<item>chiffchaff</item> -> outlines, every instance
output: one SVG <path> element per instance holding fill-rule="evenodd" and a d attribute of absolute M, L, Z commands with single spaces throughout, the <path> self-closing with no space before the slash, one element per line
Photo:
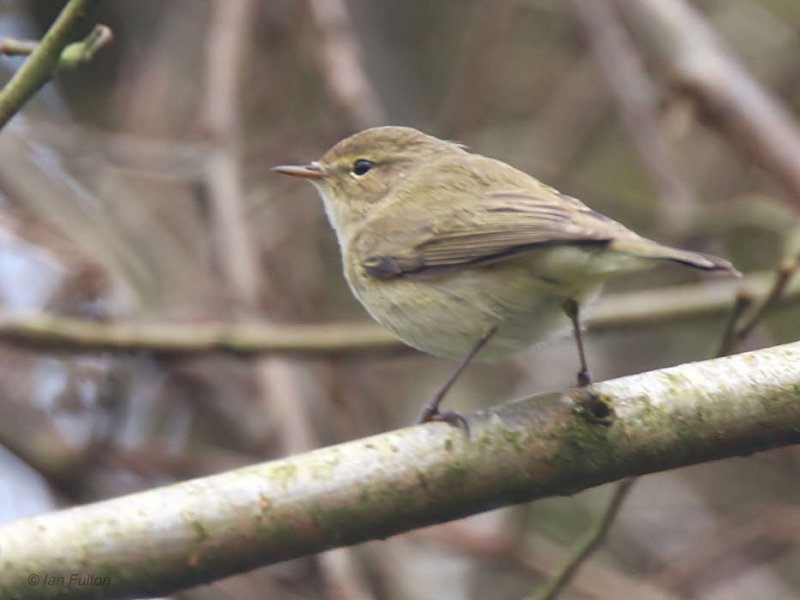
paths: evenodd
<path fill-rule="evenodd" d="M 591 383 L 582 346 L 578 307 L 598 292 L 604 280 L 615 275 L 643 270 L 660 262 L 671 261 L 699 269 L 736 272 L 730 262 L 717 257 L 671 248 L 639 236 L 624 226 L 501 161 L 468 152 L 463 146 L 427 135 L 412 128 L 390 126 L 368 129 L 338 142 L 318 160 L 302 166 L 274 166 L 274 171 L 307 179 L 318 189 L 341 248 L 345 275 L 353 293 L 375 319 L 406 344 L 433 355 L 462 359 L 458 369 L 423 411 L 420 420 L 465 421 L 455 413 L 439 413 L 439 402 L 471 358 L 490 359 L 524 348 L 572 325 L 580 357 L 579 385 Z"/>

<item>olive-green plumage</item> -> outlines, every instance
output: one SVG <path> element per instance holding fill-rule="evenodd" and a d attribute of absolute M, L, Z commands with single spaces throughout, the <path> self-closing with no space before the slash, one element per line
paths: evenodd
<path fill-rule="evenodd" d="M 610 276 L 642 270 L 663 261 L 673 261 L 699 269 L 737 272 L 728 261 L 712 256 L 671 248 L 647 239 L 505 163 L 469 152 L 462 146 L 403 127 L 382 127 L 365 130 L 337 143 L 318 161 L 300 167 L 275 167 L 280 172 L 309 178 L 319 191 L 341 246 L 346 278 L 353 292 L 374 318 L 404 342 L 423 351 L 440 356 L 463 358 L 484 335 L 494 332 L 478 358 L 492 358 L 523 348 L 570 326 L 562 311 L 565 299 L 584 304 Z"/>

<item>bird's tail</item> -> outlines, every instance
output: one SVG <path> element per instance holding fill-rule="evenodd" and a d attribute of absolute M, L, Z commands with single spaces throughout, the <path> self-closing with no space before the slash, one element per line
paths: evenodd
<path fill-rule="evenodd" d="M 741 273 L 736 269 L 730 261 L 713 255 L 674 248 L 651 241 L 644 238 L 636 240 L 615 240 L 611 245 L 612 249 L 625 253 L 648 259 L 672 261 L 702 270 L 727 272 L 734 276 L 740 277 Z"/>

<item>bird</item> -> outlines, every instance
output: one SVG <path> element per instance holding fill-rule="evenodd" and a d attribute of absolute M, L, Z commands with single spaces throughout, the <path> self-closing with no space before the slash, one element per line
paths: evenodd
<path fill-rule="evenodd" d="M 493 361 L 571 329 L 576 341 L 579 365 L 577 386 L 589 386 L 592 382 L 582 338 L 581 309 L 597 295 L 606 279 L 670 262 L 701 270 L 740 275 L 728 260 L 707 254 L 674 248 L 646 238 L 584 204 L 505 162 L 472 152 L 462 144 L 441 139 L 409 127 L 387 126 L 365 129 L 338 142 L 318 159 L 307 164 L 273 166 L 275 172 L 308 180 L 317 189 L 340 247 L 345 278 L 354 295 L 377 322 L 406 344 L 428 354 L 460 360 L 458 367 L 422 410 L 418 422 L 441 420 L 467 426 L 464 417 L 453 411 L 440 411 L 440 403 L 458 377 L 472 360 Z"/>

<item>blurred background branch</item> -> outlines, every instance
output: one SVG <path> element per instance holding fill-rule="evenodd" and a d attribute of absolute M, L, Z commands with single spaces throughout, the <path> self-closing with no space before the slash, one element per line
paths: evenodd
<path fill-rule="evenodd" d="M 355 129 L 361 129 L 388 123 L 386 111 L 364 67 L 362 55 L 362 49 L 349 13 L 350 9 L 344 0 L 309 0 L 309 8 L 312 19 L 321 35 L 316 50 L 320 74 L 327 87 L 332 99 L 342 107 Z"/>
<path fill-rule="evenodd" d="M 227 284 L 235 318 L 260 316 L 262 322 L 268 322 L 268 300 L 276 294 L 262 289 L 273 284 L 262 275 L 256 238 L 258 232 L 248 217 L 243 166 L 243 127 L 240 104 L 245 60 L 258 5 L 255 0 L 230 1 L 218 0 L 213 4 L 207 57 L 205 101 L 201 107 L 201 120 L 209 136 L 212 148 L 206 163 L 206 184 L 213 213 L 218 255 L 223 279 Z M 272 436 L 276 438 L 280 454 L 297 454 L 320 445 L 306 412 L 307 408 L 299 383 L 297 368 L 283 357 L 260 357 L 252 364 L 255 389 L 260 403 L 255 408 L 264 422 L 273 424 Z M 347 43 L 346 10 L 341 0 L 313 0 L 311 10 L 322 23 L 328 46 L 322 54 L 334 59 L 323 64 L 322 73 L 332 70 L 328 78 L 345 106 L 366 104 L 365 110 L 356 112 L 354 116 L 377 117 L 376 101 L 369 95 L 370 89 L 357 66 L 356 45 Z M 336 556 L 322 555 L 315 559 L 327 590 L 346 589 L 349 597 L 357 596 L 367 599 L 366 588 L 358 579 L 347 550 L 343 548 Z"/>
<path fill-rule="evenodd" d="M 52 352 L 143 352 L 173 356 L 216 353 L 244 356 L 260 354 L 282 354 L 316 356 L 378 352 L 411 352 L 409 348 L 398 341 L 384 329 L 371 321 L 309 324 L 274 324 L 252 320 L 240 324 L 223 322 L 182 324 L 91 320 L 43 313 L 0 313 L 0 340 L 26 348 Z M 587 319 L 589 329 L 597 332 L 665 323 L 672 323 L 723 314 L 728 311 L 736 288 L 744 289 L 750 298 L 764 298 L 762 305 L 793 305 L 800 297 L 800 282 L 792 278 L 795 262 L 787 261 L 781 272 L 779 289 L 775 290 L 773 273 L 753 273 L 743 281 L 724 279 L 608 295 L 597 302 Z M 753 322 L 754 326 L 763 318 L 761 313 Z"/>
<path fill-rule="evenodd" d="M 616 101 L 621 122 L 628 136 L 637 149 L 637 157 L 641 159 L 643 167 L 660 199 L 659 206 L 663 212 L 660 219 L 662 235 L 686 230 L 688 223 L 695 221 L 696 199 L 678 165 L 677 158 L 658 121 L 658 98 L 645 72 L 633 42 L 607 0 L 573 0 L 572 4 L 588 35 L 595 55 L 603 71 L 610 94 Z"/>
<path fill-rule="evenodd" d="M 747 152 L 751 153 L 758 162 L 773 172 L 786 187 L 794 201 L 800 205 L 800 134 L 793 118 L 732 56 L 728 49 L 697 12 L 684 0 L 661 1 L 657 0 L 616 0 L 624 16 L 640 40 L 653 54 L 672 85 L 691 95 L 699 104 L 710 121 L 720 126 Z"/>
<path fill-rule="evenodd" d="M 554 576 L 531 597 L 532 600 L 550 600 L 557 597 L 573 579 L 578 569 L 603 542 L 636 478 L 622 480 L 616 484 L 608 507 L 604 512 L 601 519 L 585 534 L 578 547 L 565 563 L 566 567 L 562 569 Z"/>

